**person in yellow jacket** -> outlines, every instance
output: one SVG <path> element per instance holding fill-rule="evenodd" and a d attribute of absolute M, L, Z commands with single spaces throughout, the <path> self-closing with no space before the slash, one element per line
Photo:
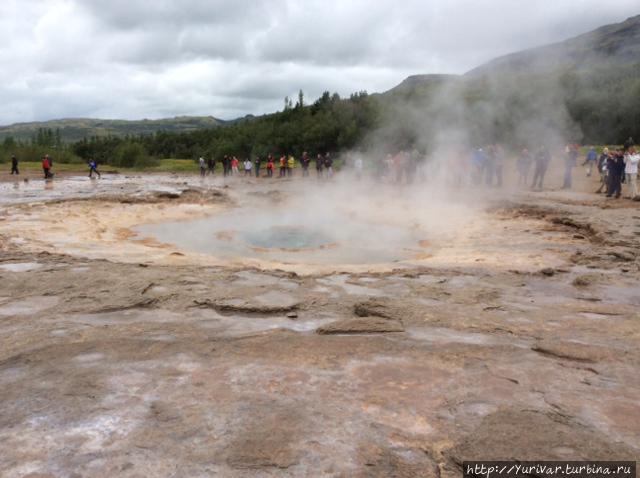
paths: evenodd
<path fill-rule="evenodd" d="M 293 156 L 291 155 L 289 155 L 287 161 L 287 174 L 290 178 L 293 174 L 293 170 L 295 167 L 295 160 Z"/>

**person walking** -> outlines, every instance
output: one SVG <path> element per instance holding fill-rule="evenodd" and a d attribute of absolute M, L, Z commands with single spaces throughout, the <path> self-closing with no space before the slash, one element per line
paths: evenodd
<path fill-rule="evenodd" d="M 18 162 L 18 160 L 15 155 L 12 155 L 11 158 L 11 175 L 19 175 Z"/>
<path fill-rule="evenodd" d="M 589 177 L 591 176 L 592 170 L 598 159 L 598 156 L 595 147 L 591 146 L 588 151 L 582 166 L 587 166 L 587 171 L 586 176 Z"/>
<path fill-rule="evenodd" d="M 231 174 L 238 174 L 239 172 L 238 165 L 239 167 L 239 160 L 234 156 L 231 161 Z"/>
<path fill-rule="evenodd" d="M 101 175 L 97 168 L 97 163 L 94 159 L 90 159 L 88 164 L 90 169 L 89 174 L 89 178 L 93 178 L 93 173 L 97 173 L 98 178 L 101 178 Z"/>
<path fill-rule="evenodd" d="M 638 164 L 640 160 L 640 155 L 636 151 L 635 147 L 631 146 L 625 155 L 625 175 L 626 183 L 628 186 L 630 195 L 629 198 L 636 201 L 640 199 L 638 195 L 637 179 L 638 171 Z"/>
<path fill-rule="evenodd" d="M 532 189 L 542 189 L 545 175 L 550 161 L 551 157 L 549 152 L 545 146 L 541 146 L 536 155 L 534 160 L 535 162 L 534 176 L 533 178 Z"/>
<path fill-rule="evenodd" d="M 206 173 L 206 163 L 203 157 L 200 157 L 198 161 L 199 161 L 200 175 L 202 177 L 204 177 Z"/>

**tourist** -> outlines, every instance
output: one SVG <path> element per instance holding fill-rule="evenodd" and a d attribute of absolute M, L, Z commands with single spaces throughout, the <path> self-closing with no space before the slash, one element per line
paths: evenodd
<path fill-rule="evenodd" d="M 626 183 L 628 186 L 630 195 L 629 198 L 633 200 L 639 200 L 637 184 L 638 167 L 638 163 L 640 160 L 640 155 L 636 151 L 635 146 L 630 146 L 625 156 L 625 173 Z"/>
<path fill-rule="evenodd" d="M 89 178 L 93 178 L 93 173 L 97 173 L 98 178 L 102 178 L 100 173 L 97 169 L 97 163 L 94 159 L 90 159 L 88 164 L 90 169 L 89 174 Z"/>
<path fill-rule="evenodd" d="M 324 159 L 324 168 L 326 172 L 326 177 L 329 179 L 333 177 L 333 169 L 332 164 L 333 166 L 333 160 L 329 152 L 327 152 Z"/>
<path fill-rule="evenodd" d="M 48 155 L 45 155 L 42 159 L 42 166 L 45 180 L 49 179 L 53 176 L 51 172 L 51 163 Z"/>
<path fill-rule="evenodd" d="M 272 176 L 273 178 L 274 164 L 274 160 L 271 154 L 270 156 L 269 154 L 266 167 L 267 169 L 267 177 L 271 178 Z"/>
<path fill-rule="evenodd" d="M 607 197 L 612 197 L 619 198 L 621 194 L 621 185 L 625 168 L 624 159 L 624 154 L 622 149 L 619 149 L 610 154 L 609 158 L 607 159 L 608 179 Z"/>
<path fill-rule="evenodd" d="M 287 176 L 291 177 L 292 175 L 293 177 L 293 171 L 295 167 L 295 159 L 293 155 L 289 155 L 287 161 Z"/>
<path fill-rule="evenodd" d="M 239 172 L 238 165 L 239 167 L 239 160 L 234 156 L 231 161 L 231 174 L 238 174 Z"/>
<path fill-rule="evenodd" d="M 318 153 L 315 160 L 315 166 L 316 168 L 317 176 L 319 179 L 323 176 L 323 171 L 324 159 L 320 153 Z"/>
<path fill-rule="evenodd" d="M 252 167 L 253 167 L 252 163 L 248 157 L 244 162 L 244 173 L 245 177 L 247 176 L 251 176 L 252 172 Z"/>
<path fill-rule="evenodd" d="M 226 155 L 224 155 L 222 160 L 223 170 L 223 176 L 228 176 L 230 172 L 230 160 L 228 156 Z"/>
<path fill-rule="evenodd" d="M 503 175 L 504 155 L 504 151 L 500 145 L 496 144 L 494 147 L 494 162 L 493 166 L 494 170 L 494 174 L 496 179 L 496 185 L 501 188 L 503 184 Z"/>
<path fill-rule="evenodd" d="M 524 185 L 528 184 L 528 177 L 533 158 L 530 152 L 525 147 L 522 151 L 517 161 L 518 181 L 518 185 Z"/>
<path fill-rule="evenodd" d="M 571 189 L 572 185 L 572 169 L 576 166 L 578 154 L 578 146 L 570 144 L 565 147 L 565 161 L 564 180 L 562 188 L 565 189 Z"/>
<path fill-rule="evenodd" d="M 261 164 L 262 160 L 261 160 L 260 156 L 256 156 L 254 162 L 255 172 L 255 176 L 256 178 L 260 177 L 260 172 Z"/>
<path fill-rule="evenodd" d="M 483 166 L 486 186 L 493 186 L 493 180 L 495 172 L 495 149 L 493 145 L 488 145 Z"/>
<path fill-rule="evenodd" d="M 280 156 L 279 165 L 279 176 L 280 178 L 285 177 L 286 173 L 286 163 L 287 159 L 285 155 Z"/>
<path fill-rule="evenodd" d="M 629 148 L 635 145 L 635 143 L 632 137 L 630 137 L 624 142 L 623 147 L 624 152 L 626 152 L 630 149 Z"/>
<path fill-rule="evenodd" d="M 354 166 L 356 177 L 357 180 L 360 181 L 362 177 L 363 167 L 363 162 L 362 157 L 358 155 L 354 162 Z"/>
<path fill-rule="evenodd" d="M 535 164 L 533 181 L 532 185 L 532 189 L 542 189 L 545 175 L 551 158 L 550 154 L 546 147 L 542 145 L 539 149 L 534 159 Z"/>
<path fill-rule="evenodd" d="M 471 158 L 471 165 L 472 173 L 474 177 L 474 183 L 477 185 L 481 185 L 483 176 L 485 174 L 486 162 L 487 158 L 483 148 L 479 148 L 475 150 Z"/>
<path fill-rule="evenodd" d="M 302 172 L 303 177 L 308 177 L 309 173 L 310 158 L 309 157 L 307 152 L 303 152 L 301 160 Z"/>
<path fill-rule="evenodd" d="M 200 157 L 199 159 L 199 163 L 200 173 L 201 177 L 204 177 L 206 173 L 206 165 L 205 161 L 203 157 Z"/>
<path fill-rule="evenodd" d="M 595 147 L 591 146 L 588 151 L 582 166 L 587 166 L 587 172 L 586 176 L 589 177 L 591 176 L 593 166 L 597 163 L 598 157 Z"/>
<path fill-rule="evenodd" d="M 19 175 L 18 162 L 17 156 L 13 155 L 11 157 L 11 175 Z"/>
<path fill-rule="evenodd" d="M 214 175 L 215 165 L 215 160 L 213 157 L 209 157 L 207 160 L 207 175 L 212 174 L 210 175 Z"/>
<path fill-rule="evenodd" d="M 609 156 L 609 148 L 605 147 L 602 153 L 599 157 L 597 162 L 597 166 L 600 177 L 600 186 L 596 193 L 598 194 L 603 192 L 603 187 L 605 193 L 607 193 L 608 185 L 608 177 L 607 160 Z"/>

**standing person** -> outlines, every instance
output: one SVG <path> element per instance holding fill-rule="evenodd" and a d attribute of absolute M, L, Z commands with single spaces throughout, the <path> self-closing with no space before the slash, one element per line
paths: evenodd
<path fill-rule="evenodd" d="M 238 174 L 239 172 L 238 165 L 239 167 L 239 161 L 235 155 L 231 161 L 232 174 Z"/>
<path fill-rule="evenodd" d="M 324 159 L 320 153 L 318 153 L 315 160 L 315 166 L 317 174 L 318 179 L 322 178 L 323 172 Z"/>
<path fill-rule="evenodd" d="M 527 148 L 523 149 L 519 158 L 517 162 L 517 170 L 519 175 L 518 182 L 519 185 L 526 185 L 528 182 L 528 176 L 529 172 L 533 159 L 531 154 Z"/>
<path fill-rule="evenodd" d="M 287 161 L 287 176 L 291 177 L 292 175 L 293 177 L 293 171 L 295 167 L 295 159 L 293 155 L 289 155 Z"/>
<path fill-rule="evenodd" d="M 251 176 L 252 172 L 252 163 L 248 157 L 244 162 L 244 173 L 245 177 L 247 176 Z"/>
<path fill-rule="evenodd" d="M 484 164 L 485 182 L 486 186 L 493 186 L 493 181 L 495 170 L 495 149 L 493 145 L 488 145 Z"/>
<path fill-rule="evenodd" d="M 97 163 L 94 159 L 90 159 L 88 164 L 90 169 L 89 174 L 89 178 L 93 178 L 93 173 L 97 173 L 98 178 L 102 178 L 100 173 L 97 169 Z"/>
<path fill-rule="evenodd" d="M 550 154 L 546 147 L 542 146 L 538 151 L 534 158 L 535 163 L 534 176 L 532 185 L 532 189 L 536 189 L 536 184 L 539 189 L 542 189 L 545 175 L 551 158 Z"/>
<path fill-rule="evenodd" d="M 332 169 L 333 162 L 333 158 L 331 157 L 329 152 L 327 152 L 324 159 L 324 168 L 326 171 L 326 177 L 330 180 L 333 176 L 333 167 Z"/>
<path fill-rule="evenodd" d="M 356 177 L 357 180 L 360 181 L 362 177 L 363 166 L 363 162 L 362 158 L 359 154 L 354 162 L 354 166 Z"/>
<path fill-rule="evenodd" d="M 636 151 L 635 147 L 631 146 L 625 155 L 625 168 L 626 182 L 629 187 L 630 199 L 635 200 L 639 200 L 637 182 L 638 168 L 638 164 L 640 160 L 640 155 Z"/>
<path fill-rule="evenodd" d="M 301 160 L 302 170 L 303 177 L 308 177 L 309 173 L 310 158 L 309 157 L 307 152 L 303 152 Z"/>
<path fill-rule="evenodd" d="M 262 160 L 261 160 L 260 156 L 256 156 L 254 161 L 255 171 L 255 175 L 257 179 L 260 175 L 260 171 L 261 165 Z"/>
<path fill-rule="evenodd" d="M 635 143 L 632 137 L 629 137 L 624 143 L 623 145 L 624 151 L 625 152 L 631 147 L 635 145 Z"/>
<path fill-rule="evenodd" d="M 612 197 L 619 198 L 621 194 L 621 185 L 625 167 L 623 150 L 619 148 L 616 152 L 610 155 L 607 161 L 608 177 L 607 197 Z"/>
<path fill-rule="evenodd" d="M 606 194 L 608 187 L 608 178 L 607 161 L 609 154 L 609 148 L 605 147 L 597 162 L 597 167 L 600 177 L 600 184 L 599 188 L 596 192 L 597 194 L 601 193 L 604 187 Z"/>
<path fill-rule="evenodd" d="M 586 176 L 589 177 L 591 176 L 592 170 L 598 159 L 598 156 L 595 147 L 591 146 L 588 151 L 582 166 L 587 166 L 587 171 Z"/>
<path fill-rule="evenodd" d="M 18 160 L 15 155 L 12 155 L 11 158 L 11 175 L 15 175 L 13 174 L 19 175 L 18 162 Z"/>
<path fill-rule="evenodd" d="M 503 175 L 504 155 L 504 151 L 502 147 L 497 143 L 494 147 L 494 171 L 496 182 L 498 187 L 502 187 L 503 183 Z"/>
<path fill-rule="evenodd" d="M 273 177 L 274 164 L 274 160 L 271 154 L 270 156 L 269 154 L 266 167 L 267 169 L 267 177 L 271 178 L 272 177 Z"/>
<path fill-rule="evenodd" d="M 224 155 L 222 159 L 223 172 L 223 176 L 228 176 L 229 172 L 230 165 L 228 156 L 226 155 Z"/>
<path fill-rule="evenodd" d="M 206 163 L 203 157 L 200 157 L 199 159 L 199 163 L 200 173 L 201 177 L 204 177 L 206 173 Z"/>
<path fill-rule="evenodd" d="M 473 154 L 471 159 L 472 169 L 472 173 L 474 177 L 474 183 L 477 185 L 481 185 L 483 177 L 485 174 L 486 165 L 487 161 L 487 156 L 482 148 L 478 148 Z"/>
<path fill-rule="evenodd" d="M 282 155 L 279 160 L 279 177 L 285 177 L 286 173 L 286 163 L 287 159 L 285 155 Z"/>
<path fill-rule="evenodd" d="M 394 173 L 393 175 L 395 178 L 395 182 L 399 184 L 401 183 L 404 170 L 405 156 L 404 158 L 405 153 L 403 149 L 393 157 L 392 161 L 392 165 Z"/>
<path fill-rule="evenodd" d="M 565 150 L 565 164 L 564 179 L 562 189 L 571 189 L 572 185 L 572 173 L 573 167 L 575 167 L 577 163 L 578 151 L 577 145 L 568 144 Z"/>
<path fill-rule="evenodd" d="M 45 155 L 42 159 L 42 166 L 45 180 L 50 178 L 51 174 L 50 170 L 51 168 L 51 164 L 48 155 Z"/>
<path fill-rule="evenodd" d="M 207 160 L 207 175 L 213 175 L 214 173 L 215 165 L 215 161 L 213 157 L 209 157 Z"/>

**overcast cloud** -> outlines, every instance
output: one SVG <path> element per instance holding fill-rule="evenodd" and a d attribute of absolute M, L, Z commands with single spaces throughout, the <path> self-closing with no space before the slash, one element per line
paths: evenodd
<path fill-rule="evenodd" d="M 225 119 L 280 110 L 286 95 L 295 96 L 301 88 L 309 101 L 327 90 L 345 95 L 360 90 L 375 92 L 389 89 L 413 73 L 462 73 L 499 55 L 561 40 L 640 13 L 638 0 L 388 0 L 97 0 L 0 0 L 0 63 L 3 75 L 0 85 L 0 124 L 68 117 L 89 117 L 139 119 L 184 115 L 210 115 Z"/>

